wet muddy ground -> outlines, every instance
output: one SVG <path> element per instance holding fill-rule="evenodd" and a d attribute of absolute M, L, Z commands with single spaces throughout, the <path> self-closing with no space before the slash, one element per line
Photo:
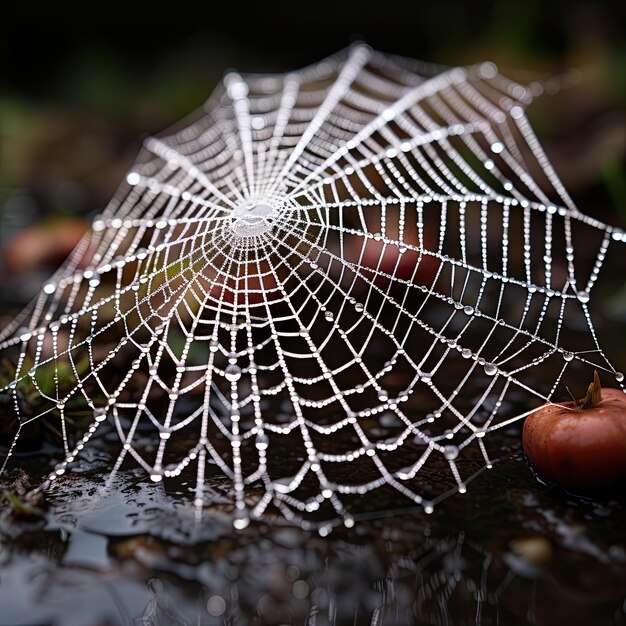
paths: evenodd
<path fill-rule="evenodd" d="M 327 538 L 277 521 L 251 524 L 245 531 L 235 531 L 219 503 L 198 521 L 186 494 L 187 484 L 152 484 L 142 470 L 122 470 L 107 488 L 110 447 L 106 437 L 90 449 L 74 472 L 62 478 L 45 496 L 31 491 L 52 464 L 47 449 L 19 457 L 20 469 L 4 477 L 0 527 L 0 625 L 94 625 L 272 624 L 338 625 L 469 624 L 626 624 L 626 505 L 621 496 L 579 497 L 543 484 L 534 477 L 521 450 L 518 427 L 490 435 L 500 454 L 497 464 L 473 480 L 467 494 L 446 499 L 429 517 L 400 503 L 397 510 L 371 508 L 374 512 L 361 514 L 354 529 L 336 529 Z"/>

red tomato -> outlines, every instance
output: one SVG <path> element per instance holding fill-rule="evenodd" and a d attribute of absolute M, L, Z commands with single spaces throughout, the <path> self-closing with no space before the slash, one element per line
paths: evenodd
<path fill-rule="evenodd" d="M 525 453 L 539 474 L 549 480 L 569 488 L 581 490 L 608 489 L 626 481 L 626 395 L 621 389 L 602 389 L 600 401 L 590 408 L 581 408 L 574 402 L 544 405 L 526 419 L 523 429 L 523 445 Z"/>
<path fill-rule="evenodd" d="M 374 270 L 402 280 L 412 280 L 415 284 L 428 285 L 432 284 L 441 263 L 440 259 L 433 255 L 424 253 L 420 250 L 407 247 L 412 246 L 420 249 L 420 242 L 416 229 L 406 228 L 400 241 L 398 224 L 388 221 L 386 236 L 394 242 L 385 244 L 382 240 L 371 238 L 365 239 L 361 236 L 347 236 L 345 240 L 344 257 L 347 261 L 359 266 L 359 272 L 364 274 L 367 279 L 373 279 L 379 286 L 387 283 L 390 279 L 383 275 L 374 275 Z M 436 251 L 437 247 L 429 237 L 424 236 L 423 247 L 428 252 Z"/>

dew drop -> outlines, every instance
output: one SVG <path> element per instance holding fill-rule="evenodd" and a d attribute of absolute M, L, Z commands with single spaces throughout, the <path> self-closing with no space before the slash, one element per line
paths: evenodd
<path fill-rule="evenodd" d="M 563 351 L 563 359 L 567 362 L 572 361 L 574 357 L 574 355 L 573 353 L 569 351 L 565 351 L 564 353 Z"/>
<path fill-rule="evenodd" d="M 266 450 L 269 444 L 269 440 L 268 436 L 264 433 L 258 433 L 255 440 L 255 445 L 258 450 Z"/>
<path fill-rule="evenodd" d="M 484 368 L 485 373 L 489 376 L 491 376 L 495 375 L 498 371 L 498 369 L 496 365 L 492 363 L 485 363 Z"/>
<path fill-rule="evenodd" d="M 133 171 L 129 172 L 126 178 L 128 184 L 132 186 L 136 185 L 140 182 L 141 178 L 139 174 L 136 172 Z M 95 228 L 95 222 L 94 224 L 94 230 Z"/>
<path fill-rule="evenodd" d="M 364 305 L 361 303 L 356 303 L 354 306 L 355 311 L 359 313 L 363 312 L 364 308 Z"/>
<path fill-rule="evenodd" d="M 244 513 L 238 512 L 236 516 L 233 521 L 233 525 L 236 530 L 243 530 L 248 526 L 250 521 L 248 516 Z"/>
<path fill-rule="evenodd" d="M 163 478 L 163 474 L 161 471 L 153 470 L 153 471 L 150 475 L 150 479 L 154 482 L 156 483 L 161 482 Z"/>
<path fill-rule="evenodd" d="M 458 457 L 459 451 L 458 447 L 453 445 L 448 445 L 443 447 L 443 454 L 446 460 L 453 460 Z"/>
<path fill-rule="evenodd" d="M 330 311 L 326 311 L 324 314 L 325 319 L 332 322 L 334 319 L 334 314 Z"/>
<path fill-rule="evenodd" d="M 620 372 L 616 372 L 615 375 L 615 377 L 616 381 L 620 382 L 624 381 L 624 373 Z"/>
<path fill-rule="evenodd" d="M 466 359 L 470 358 L 472 355 L 472 351 L 470 350 L 471 349 L 465 348 L 461 351 L 461 356 Z"/>
<path fill-rule="evenodd" d="M 227 380 L 231 382 L 235 382 L 239 380 L 241 376 L 241 371 L 240 367 L 235 364 L 231 364 L 226 367 L 224 374 Z"/>
<path fill-rule="evenodd" d="M 470 306 L 466 306 L 463 308 L 463 312 L 467 315 L 472 315 L 474 312 L 474 308 Z"/>
<path fill-rule="evenodd" d="M 330 524 L 326 524 L 328 525 L 322 526 L 318 529 L 318 532 L 321 537 L 325 537 L 329 535 L 332 531 L 332 527 Z"/>
<path fill-rule="evenodd" d="M 377 394 L 380 401 L 383 402 L 387 401 L 389 398 L 389 396 L 386 390 L 382 389 L 380 389 Z"/>
<path fill-rule="evenodd" d="M 589 302 L 590 296 L 588 292 L 586 291 L 578 291 L 577 296 L 578 300 L 582 303 L 586 303 Z"/>
<path fill-rule="evenodd" d="M 93 412 L 95 421 L 98 422 L 102 422 L 106 420 L 107 414 L 108 412 L 106 408 L 96 408 Z"/>

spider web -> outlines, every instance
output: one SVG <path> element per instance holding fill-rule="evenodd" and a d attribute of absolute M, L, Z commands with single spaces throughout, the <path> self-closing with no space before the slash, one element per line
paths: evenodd
<path fill-rule="evenodd" d="M 0 388 L 15 422 L 15 433 L 4 460 L 5 467 L 27 431 L 44 423 L 60 432 L 66 456 L 49 478 L 56 481 L 98 434 L 114 433 L 118 448 L 112 476 L 129 460 L 141 465 L 154 481 L 192 475 L 191 497 L 197 514 L 220 497 L 207 477 L 221 474 L 232 502 L 236 529 L 274 509 L 305 527 L 320 526 L 324 533 L 340 519 L 349 527 L 374 490 L 403 496 L 428 511 L 449 492 L 465 492 L 468 480 L 491 463 L 484 436 L 521 418 L 552 397 L 566 371 L 596 367 L 623 382 L 600 348 L 587 306 L 610 245 L 626 240 L 624 233 L 578 212 L 530 129 L 524 110 L 542 85 L 523 86 L 503 77 L 492 63 L 445 70 L 357 46 L 303 70 L 284 75 L 245 76 L 229 73 L 200 113 L 163 137 L 148 139 L 132 170 L 88 235 L 24 313 L 0 334 L 0 354 L 14 365 L 11 382 Z"/>

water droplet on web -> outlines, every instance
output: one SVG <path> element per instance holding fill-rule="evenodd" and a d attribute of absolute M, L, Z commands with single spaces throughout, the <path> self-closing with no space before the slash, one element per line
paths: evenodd
<path fill-rule="evenodd" d="M 467 348 L 463 348 L 461 352 L 462 357 L 466 359 L 470 358 L 472 355 L 472 351 L 469 349 Z"/>
<path fill-rule="evenodd" d="M 126 179 L 129 185 L 134 186 L 138 184 L 140 182 L 141 178 L 140 174 L 134 171 L 130 171 L 127 176 Z"/>
<path fill-rule="evenodd" d="M 105 421 L 107 417 L 108 411 L 106 408 L 96 408 L 93 412 L 94 418 L 96 422 L 101 422 Z"/>
<path fill-rule="evenodd" d="M 615 377 L 616 381 L 620 382 L 624 381 L 624 373 L 620 372 L 616 372 L 615 375 Z"/>
<path fill-rule="evenodd" d="M 498 371 L 498 369 L 496 365 L 492 363 L 485 363 L 484 368 L 485 373 L 489 376 L 491 376 L 495 375 Z"/>
<path fill-rule="evenodd" d="M 239 380 L 241 376 L 241 371 L 240 367 L 235 364 L 231 364 L 226 367 L 225 372 L 225 378 L 231 382 L 235 382 Z"/>
<path fill-rule="evenodd" d="M 354 306 L 355 311 L 359 313 L 364 311 L 364 305 L 361 303 L 356 303 Z"/>
<path fill-rule="evenodd" d="M 158 470 L 154 469 L 150 475 L 151 482 L 152 481 L 156 483 L 161 482 L 163 478 L 163 474 L 162 471 Z"/>
<path fill-rule="evenodd" d="M 246 513 L 238 510 L 235 514 L 233 521 L 233 525 L 236 530 L 243 530 L 249 525 L 250 521 L 249 517 Z"/>
<path fill-rule="evenodd" d="M 463 312 L 467 315 L 472 315 L 474 312 L 474 308 L 470 306 L 466 306 L 463 308 Z"/>
<path fill-rule="evenodd" d="M 334 314 L 330 311 L 326 311 L 324 314 L 325 319 L 328 321 L 333 321 L 334 319 Z"/>
<path fill-rule="evenodd" d="M 378 399 L 382 402 L 386 402 L 389 398 L 389 396 L 386 390 L 382 389 L 380 389 L 377 393 Z"/>
<path fill-rule="evenodd" d="M 452 445 L 448 445 L 443 447 L 443 453 L 444 457 L 448 460 L 453 460 L 457 458 L 459 453 L 459 450 L 457 446 Z"/>
<path fill-rule="evenodd" d="M 266 450 L 269 444 L 269 440 L 268 436 L 264 433 L 257 433 L 255 441 L 255 445 L 258 450 Z"/>
<path fill-rule="evenodd" d="M 567 362 L 572 361 L 574 357 L 574 355 L 572 352 L 568 351 L 564 351 L 563 354 L 563 359 Z"/>
<path fill-rule="evenodd" d="M 576 294 L 578 299 L 581 303 L 585 303 L 589 302 L 590 298 L 590 294 L 586 291 L 580 291 Z"/>

